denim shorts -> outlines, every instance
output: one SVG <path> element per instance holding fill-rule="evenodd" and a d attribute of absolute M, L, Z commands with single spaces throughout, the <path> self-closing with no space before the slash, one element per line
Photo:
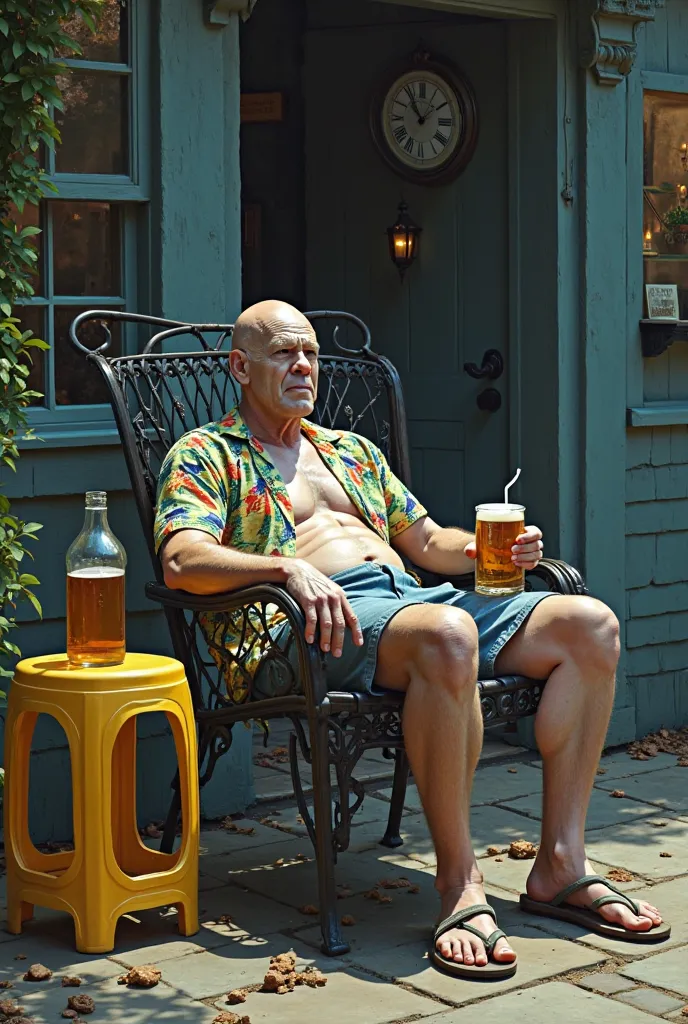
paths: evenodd
<path fill-rule="evenodd" d="M 540 601 L 551 596 L 550 592 L 528 592 L 500 597 L 480 595 L 472 591 L 462 591 L 447 583 L 434 587 L 423 587 L 409 574 L 393 566 L 374 562 L 366 562 L 333 575 L 332 579 L 342 587 L 360 624 L 364 639 L 363 646 L 356 646 L 347 627 L 341 658 L 326 655 L 328 690 L 382 694 L 384 689 L 374 684 L 379 640 L 384 629 L 397 612 L 408 606 L 418 604 L 449 605 L 462 609 L 475 621 L 479 636 L 479 679 L 493 678 L 498 654 Z M 253 690 L 253 697 L 277 696 L 293 690 L 292 682 L 280 677 L 289 675 L 275 662 L 269 661 L 256 672 Z M 290 627 L 286 622 L 273 630 L 273 638 L 285 652 L 292 667 L 296 672 L 297 658 Z"/>

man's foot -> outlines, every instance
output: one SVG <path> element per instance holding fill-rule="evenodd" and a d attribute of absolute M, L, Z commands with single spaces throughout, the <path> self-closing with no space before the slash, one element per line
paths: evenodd
<path fill-rule="evenodd" d="M 583 857 L 579 859 L 560 855 L 550 856 L 539 852 L 526 884 L 527 895 L 533 900 L 548 902 L 569 885 L 581 878 L 596 873 L 589 861 Z M 630 908 L 620 903 L 605 904 L 595 909 L 595 913 L 609 923 L 633 931 L 648 931 L 662 923 L 662 918 L 658 909 L 646 901 L 638 902 L 640 915 L 634 914 Z M 570 895 L 566 900 L 567 904 L 588 909 L 595 899 L 613 894 L 608 887 L 600 883 L 594 883 Z"/>
<path fill-rule="evenodd" d="M 447 959 L 470 966 L 487 966 L 488 958 L 483 942 L 470 932 L 458 927 L 442 935 L 436 942 L 437 951 Z M 441 895 L 441 912 L 440 919 L 444 920 L 463 908 L 478 904 L 486 904 L 486 898 L 482 884 L 476 883 L 462 889 L 453 889 Z M 499 938 L 491 955 L 492 960 L 497 963 L 513 963 L 517 956 L 504 938 Z M 493 918 L 485 913 L 469 919 L 466 923 L 479 930 L 487 938 L 497 927 Z"/>

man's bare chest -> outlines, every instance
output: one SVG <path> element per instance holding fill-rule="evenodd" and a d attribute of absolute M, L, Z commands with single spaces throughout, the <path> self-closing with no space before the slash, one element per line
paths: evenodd
<path fill-rule="evenodd" d="M 358 511 L 337 479 L 319 456 L 313 445 L 303 438 L 298 453 L 272 446 L 268 449 L 271 457 L 286 486 L 293 508 L 296 525 L 310 518 L 319 512 L 326 511 L 345 513 L 359 517 Z"/>

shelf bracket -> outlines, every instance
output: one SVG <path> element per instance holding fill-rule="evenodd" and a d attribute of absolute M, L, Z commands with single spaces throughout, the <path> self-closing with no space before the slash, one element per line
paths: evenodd
<path fill-rule="evenodd" d="M 661 355 L 676 341 L 688 341 L 688 320 L 673 320 L 669 321 L 642 319 L 640 324 L 642 355 L 647 358 L 653 358 Z"/>
<path fill-rule="evenodd" d="M 637 52 L 636 32 L 641 23 L 654 20 L 658 8 L 664 7 L 665 0 L 579 0 L 580 23 L 579 42 L 581 66 L 592 69 L 600 85 L 615 86 L 629 74 L 633 66 Z"/>

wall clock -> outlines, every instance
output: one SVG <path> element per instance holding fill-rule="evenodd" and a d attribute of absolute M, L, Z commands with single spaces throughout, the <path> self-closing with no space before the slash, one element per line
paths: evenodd
<path fill-rule="evenodd" d="M 421 49 L 387 72 L 373 95 L 370 112 L 370 120 L 373 137 L 382 157 L 393 170 L 413 183 L 433 185 L 445 184 L 457 176 L 466 166 L 474 153 L 478 134 L 478 119 L 474 93 L 469 83 L 449 61 Z"/>

